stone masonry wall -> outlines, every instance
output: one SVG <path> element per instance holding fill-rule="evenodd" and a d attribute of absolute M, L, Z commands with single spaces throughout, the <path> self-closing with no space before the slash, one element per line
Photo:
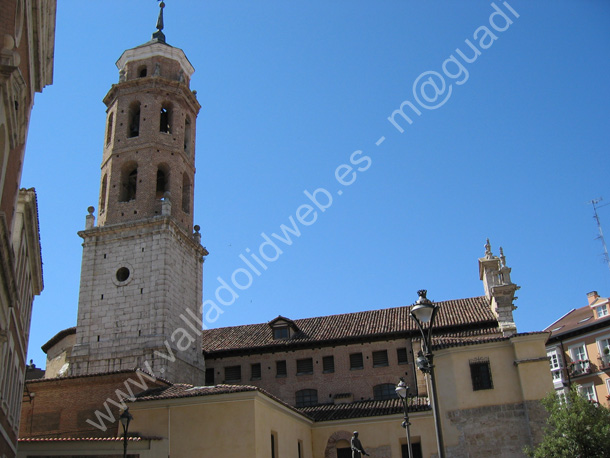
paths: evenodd
<path fill-rule="evenodd" d="M 538 401 L 528 401 L 521 403 L 500 405 L 452 411 L 448 413 L 449 420 L 458 429 L 460 444 L 456 447 L 448 449 L 447 458 L 484 457 L 519 458 L 526 457 L 522 448 L 538 443 L 542 438 L 542 432 L 546 419 L 545 411 Z"/>

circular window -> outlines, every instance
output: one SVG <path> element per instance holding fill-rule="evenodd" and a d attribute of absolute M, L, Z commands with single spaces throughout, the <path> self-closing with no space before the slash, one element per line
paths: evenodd
<path fill-rule="evenodd" d="M 120 282 L 124 282 L 129 278 L 130 274 L 130 270 L 126 267 L 122 267 L 117 270 L 116 275 L 116 279 Z"/>

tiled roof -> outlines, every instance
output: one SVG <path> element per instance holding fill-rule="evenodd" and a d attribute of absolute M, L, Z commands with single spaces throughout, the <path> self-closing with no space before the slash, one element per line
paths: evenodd
<path fill-rule="evenodd" d="M 544 331 L 551 332 L 550 341 L 565 335 L 573 333 L 584 332 L 597 328 L 606 327 L 610 327 L 610 315 L 599 319 L 595 319 L 593 309 L 588 305 L 577 309 L 574 309 L 546 328 Z"/>
<path fill-rule="evenodd" d="M 263 391 L 256 387 L 247 385 L 227 385 L 205 386 L 195 386 L 188 384 L 173 384 L 172 386 L 166 387 L 153 388 L 140 393 L 135 396 L 135 401 L 144 401 L 193 397 L 253 391 Z"/>
<path fill-rule="evenodd" d="M 29 380 L 26 382 L 29 384 L 37 383 L 54 382 L 73 379 L 92 377 L 98 377 L 122 374 L 141 372 L 152 378 L 156 381 L 171 385 L 169 381 L 155 376 L 144 370 L 137 368 L 132 369 L 126 369 L 114 371 L 102 372 L 87 374 L 66 376 L 50 378 L 44 378 Z"/>
<path fill-rule="evenodd" d="M 479 335 L 469 333 L 468 331 L 460 335 L 456 333 L 456 335 L 444 335 L 441 337 L 433 339 L 432 349 L 435 350 L 460 346 L 474 345 L 509 340 L 514 337 L 539 334 L 547 334 L 547 332 L 537 332 L 517 333 L 511 336 L 497 336 L 479 334 Z"/>
<path fill-rule="evenodd" d="M 76 327 L 71 327 L 60 331 L 41 347 L 42 351 L 46 353 L 49 349 L 60 341 L 65 337 L 72 334 L 76 334 Z"/>
<path fill-rule="evenodd" d="M 398 399 L 391 399 L 380 401 L 371 400 L 340 404 L 328 404 L 299 408 L 298 410 L 310 417 L 316 422 L 369 417 L 398 414 L 403 414 L 403 403 Z M 409 412 L 430 410 L 430 406 L 428 398 L 411 398 L 409 406 Z"/>
<path fill-rule="evenodd" d="M 403 336 L 407 333 L 419 334 L 416 324 L 409 316 L 410 305 L 401 307 L 293 320 L 300 331 L 289 339 L 274 340 L 270 326 L 266 323 L 212 329 L 203 331 L 202 337 L 204 353 L 208 355 L 268 349 L 280 349 L 284 347 L 316 345 L 323 342 L 354 341 L 365 339 L 385 338 L 393 336 Z M 465 328 L 472 330 L 497 328 L 497 320 L 491 311 L 488 300 L 485 296 L 472 298 L 437 302 L 440 307 L 434 328 L 440 332 L 450 332 Z"/>
<path fill-rule="evenodd" d="M 124 437 L 85 437 L 81 438 L 77 437 L 52 437 L 46 438 L 34 437 L 30 438 L 26 437 L 27 438 L 19 438 L 18 441 L 21 442 L 81 442 L 85 441 L 94 442 L 120 442 L 124 441 Z M 148 437 L 132 436 L 128 436 L 128 441 L 134 442 L 138 442 L 144 440 L 163 440 L 159 437 Z"/>

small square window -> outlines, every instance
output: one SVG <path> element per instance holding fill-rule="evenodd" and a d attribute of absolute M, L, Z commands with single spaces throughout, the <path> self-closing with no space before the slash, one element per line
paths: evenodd
<path fill-rule="evenodd" d="M 287 375 L 287 368 L 286 361 L 284 360 L 279 360 L 281 361 L 276 361 L 276 377 L 286 377 Z"/>
<path fill-rule="evenodd" d="M 323 359 L 323 373 L 332 373 L 335 371 L 334 364 L 334 356 L 330 355 L 332 356 L 324 356 Z"/>
<path fill-rule="evenodd" d="M 288 326 L 283 326 L 279 327 L 273 328 L 273 336 L 274 340 L 278 340 L 285 339 L 289 338 L 289 330 Z"/>
<path fill-rule="evenodd" d="M 408 360 L 407 349 L 405 348 L 398 348 L 397 351 L 397 356 L 398 364 L 408 364 Z"/>
<path fill-rule="evenodd" d="M 213 386 L 214 384 L 214 368 L 206 368 L 205 375 L 205 384 L 209 386 Z"/>
<path fill-rule="evenodd" d="M 608 309 L 606 304 L 595 307 L 595 308 L 597 315 L 598 318 L 604 317 L 608 315 Z"/>
<path fill-rule="evenodd" d="M 225 367 L 225 381 L 228 382 L 237 382 L 241 381 L 241 366 L 237 365 L 238 366 L 231 366 Z"/>
<path fill-rule="evenodd" d="M 480 390 L 493 389 L 493 384 L 491 374 L 490 364 L 488 359 L 479 359 L 475 360 L 470 360 L 470 368 L 473 390 L 474 391 Z"/>
<path fill-rule="evenodd" d="M 259 363 L 254 363 L 252 364 L 251 365 L 251 380 L 260 380 L 261 378 L 261 364 Z"/>
<path fill-rule="evenodd" d="M 312 358 L 307 358 L 303 359 L 298 359 L 297 362 L 297 375 L 312 374 L 313 372 L 313 362 Z"/>
<path fill-rule="evenodd" d="M 374 351 L 372 355 L 373 359 L 373 367 L 381 367 L 388 366 L 389 364 L 388 359 L 387 350 L 383 350 L 379 351 Z"/>
<path fill-rule="evenodd" d="M 362 369 L 364 368 L 363 361 L 363 357 L 362 353 L 353 353 L 351 354 L 350 355 L 350 370 L 357 370 Z"/>

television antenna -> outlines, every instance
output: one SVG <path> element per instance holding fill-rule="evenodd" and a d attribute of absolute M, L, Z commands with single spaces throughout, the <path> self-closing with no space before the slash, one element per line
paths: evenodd
<path fill-rule="evenodd" d="M 594 218 L 596 222 L 598 229 L 599 234 L 596 238 L 600 240 L 602 244 L 603 250 L 602 256 L 604 261 L 607 265 L 610 270 L 610 257 L 603 233 L 601 223 L 598 214 L 597 209 L 605 206 L 610 205 L 610 203 L 606 203 L 602 205 L 597 205 L 604 199 L 600 198 L 591 200 L 589 203 L 592 204 L 594 212 Z"/>

